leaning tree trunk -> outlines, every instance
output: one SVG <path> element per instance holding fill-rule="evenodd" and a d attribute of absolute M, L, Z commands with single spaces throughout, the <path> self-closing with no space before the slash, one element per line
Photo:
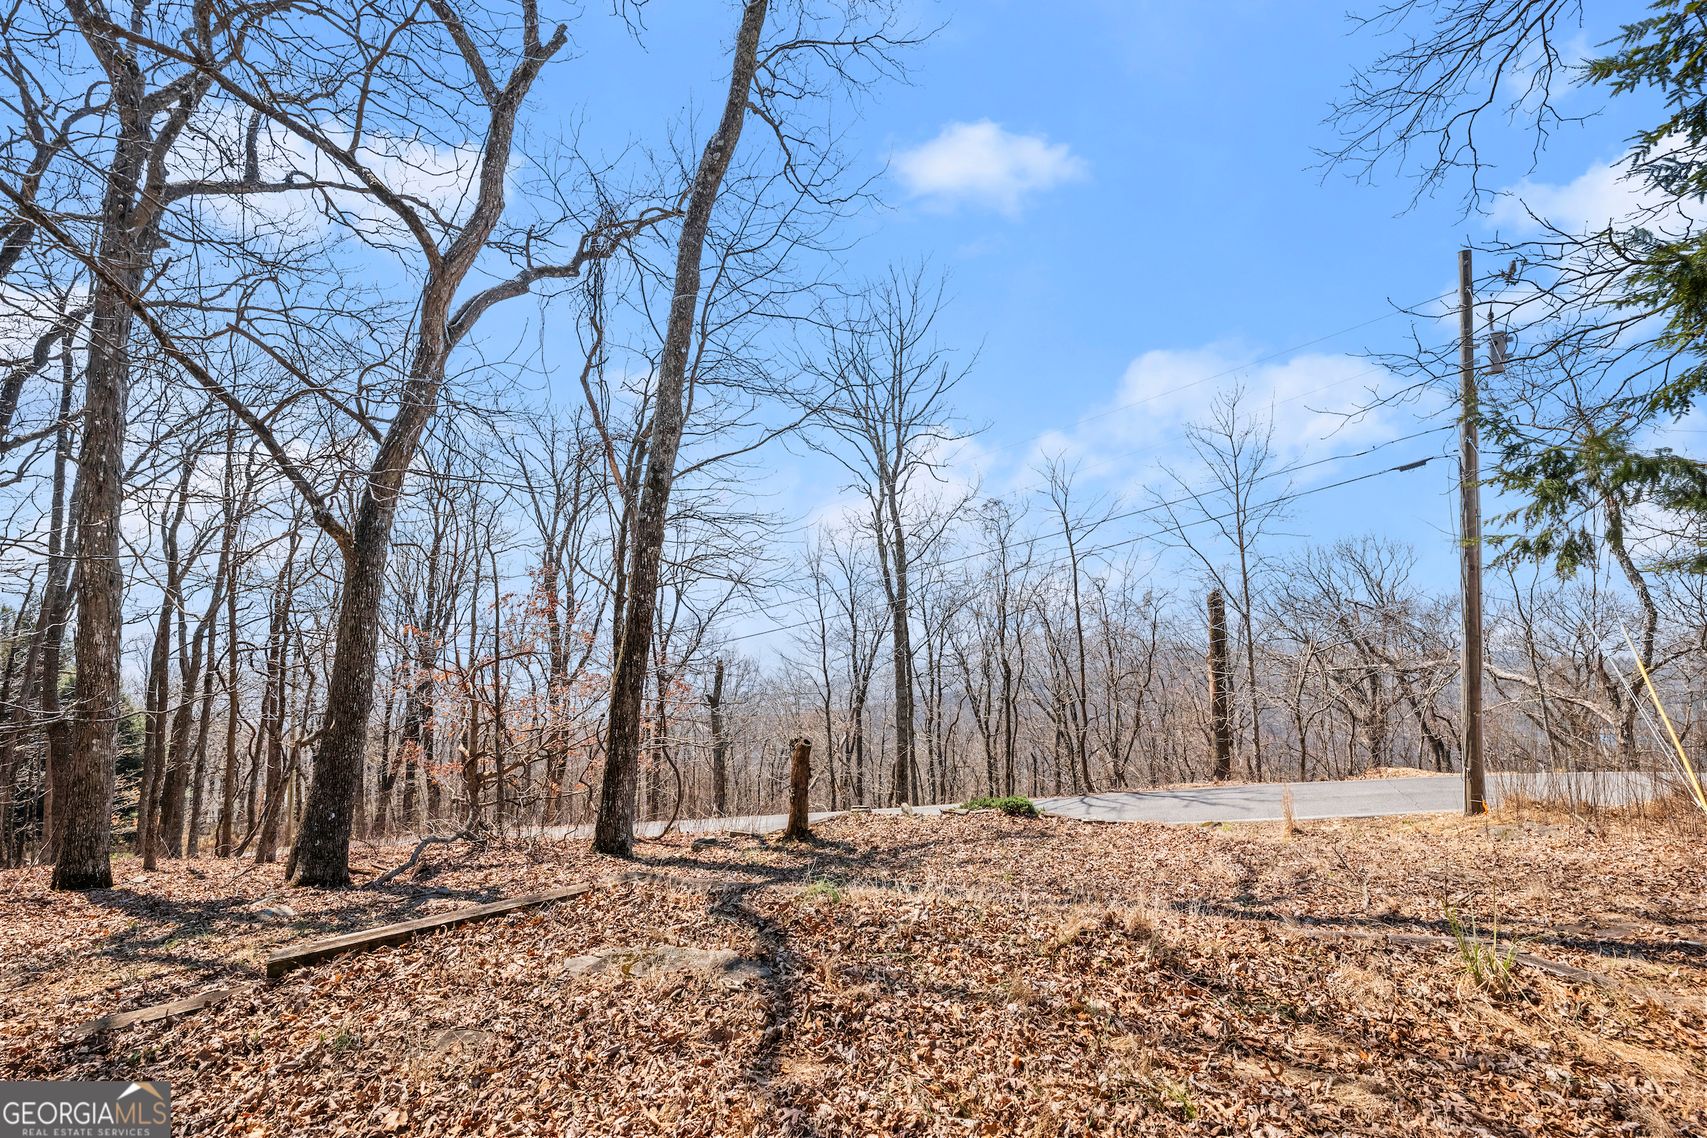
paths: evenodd
<path fill-rule="evenodd" d="M 316 518 L 337 540 L 345 561 L 337 633 L 313 773 L 288 866 L 290 879 L 301 886 L 340 887 L 349 883 L 349 845 L 360 802 L 369 721 L 374 700 L 380 607 L 397 506 L 408 471 L 439 402 L 450 351 L 490 306 L 526 292 L 535 278 L 576 276 L 584 259 L 609 256 L 608 244 L 583 245 L 575 263 L 550 267 L 534 266 L 525 274 L 481 291 L 452 312 L 456 295 L 505 213 L 506 179 L 518 113 L 541 69 L 566 41 L 567 29 L 560 26 L 549 42 L 539 43 L 530 5 L 525 49 L 503 87 L 492 93 L 481 158 L 478 188 L 468 215 L 446 247 L 435 256 L 419 297 L 417 338 L 396 414 L 377 449 L 356 507 L 353 527 L 347 532 L 324 517 Z M 452 31 L 459 50 L 470 56 L 474 48 L 466 35 Z M 442 22 L 450 23 L 455 7 L 440 4 L 432 6 Z"/>
<path fill-rule="evenodd" d="M 593 845 L 598 852 L 623 857 L 631 856 L 637 799 L 643 697 L 649 666 L 662 550 L 679 446 L 684 428 L 686 371 L 701 287 L 701 260 L 713 208 L 742 131 L 758 62 L 758 48 L 769 0 L 747 0 L 737 38 L 727 96 L 718 128 L 707 142 L 694 177 L 678 243 L 673 291 L 659 369 L 650 447 L 634 525 L 627 599 L 612 676 L 604 775 Z"/>

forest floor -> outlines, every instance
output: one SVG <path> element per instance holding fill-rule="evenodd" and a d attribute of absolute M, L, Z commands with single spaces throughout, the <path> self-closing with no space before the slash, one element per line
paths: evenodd
<path fill-rule="evenodd" d="M 813 844 L 689 836 L 642 844 L 638 863 L 595 858 L 580 842 L 432 847 L 418 871 L 378 890 L 302 891 L 282 887 L 278 868 L 192 860 L 149 874 L 121 859 L 118 888 L 75 897 L 49 893 L 45 869 L 0 873 L 0 1078 L 168 1079 L 180 1133 L 249 1135 L 487 1134 L 604 1135 L 1534 1134 L 1707 1134 L 1707 901 L 1701 823 L 1515 817 L 1476 821 L 1444 817 L 1199 827 L 1104 825 L 979 815 L 844 817 L 819 825 Z M 434 933 L 397 948 L 341 958 L 261 982 L 264 955 L 287 942 L 595 878 L 614 883 L 574 900 Z M 91 1018 L 223 985 L 242 985 L 231 998 L 194 1016 L 81 1038 L 73 1028 Z"/>

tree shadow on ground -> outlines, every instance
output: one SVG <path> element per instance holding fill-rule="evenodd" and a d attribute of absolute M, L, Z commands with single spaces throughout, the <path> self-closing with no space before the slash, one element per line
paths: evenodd
<path fill-rule="evenodd" d="M 789 863 L 755 862 L 741 857 L 742 849 L 729 849 L 726 857 L 706 856 L 705 851 L 636 857 L 635 864 L 651 868 L 705 871 L 729 876 L 732 880 L 765 885 L 808 883 L 814 877 L 832 878 L 840 884 L 907 889 L 917 885 L 879 872 L 892 865 L 907 869 L 953 843 L 942 839 L 921 840 L 875 851 L 842 841 L 815 839 L 809 842 L 796 841 L 768 843 L 767 852 L 793 855 Z"/>
<path fill-rule="evenodd" d="M 1170 908 L 1179 912 L 1283 926 L 1289 924 L 1379 938 L 1392 933 L 1454 938 L 1465 931 L 1444 915 L 1438 918 L 1396 915 L 1370 916 L 1291 914 L 1275 908 L 1247 891 L 1225 901 L 1195 899 L 1170 901 Z M 1507 918 L 1498 925 L 1499 940 L 1526 947 L 1545 946 L 1613 959 L 1636 959 L 1655 964 L 1707 966 L 1707 945 L 1683 939 L 1672 941 L 1599 937 L 1519 918 Z"/>
<path fill-rule="evenodd" d="M 236 896 L 198 900 L 169 899 L 128 888 L 89 891 L 83 895 L 92 907 L 106 910 L 127 923 L 106 933 L 90 955 L 121 967 L 154 966 L 186 974 L 169 987 L 253 972 L 243 954 L 270 949 L 296 940 L 328 936 L 421 916 L 426 902 L 446 899 L 477 903 L 498 899 L 500 891 L 491 886 L 472 889 L 429 889 L 400 885 L 374 891 L 348 892 L 346 902 L 281 920 L 255 913 L 256 897 Z M 58 970 L 65 962 L 51 957 L 16 961 L 16 970 L 26 980 Z"/>
<path fill-rule="evenodd" d="M 775 1112 L 791 1105 L 776 1094 L 785 1049 L 792 1040 L 796 1017 L 795 983 L 800 971 L 791 948 L 787 932 L 781 925 L 756 912 L 748 903 L 749 894 L 766 886 L 755 882 L 726 886 L 714 892 L 710 911 L 749 930 L 757 942 L 761 960 L 767 969 L 762 982 L 765 996 L 765 1025 L 744 1078 Z M 810 1138 L 821 1133 L 805 1114 L 795 1119 L 789 1132 Z"/>

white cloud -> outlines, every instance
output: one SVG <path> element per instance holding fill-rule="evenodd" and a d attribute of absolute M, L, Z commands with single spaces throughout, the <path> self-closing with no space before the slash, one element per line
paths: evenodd
<path fill-rule="evenodd" d="M 942 447 L 940 477 L 918 483 L 919 500 L 946 509 L 975 486 L 986 494 L 1025 498 L 1045 490 L 1041 467 L 1056 458 L 1073 470 L 1083 502 L 1095 497 L 1129 511 L 1151 502 L 1150 491 L 1178 491 L 1167 470 L 1191 478 L 1201 465 L 1186 439 L 1186 427 L 1207 421 L 1217 396 L 1239 386 L 1243 390 L 1242 415 L 1254 423 L 1273 422 L 1271 470 L 1297 469 L 1265 483 L 1265 490 L 1279 496 L 1288 485 L 1302 489 L 1431 454 L 1447 436 L 1428 435 L 1356 460 L 1315 464 L 1318 459 L 1347 455 L 1451 421 L 1438 416 L 1439 403 L 1426 393 L 1410 404 L 1374 406 L 1380 394 L 1397 388 L 1397 378 L 1378 363 L 1357 356 L 1307 352 L 1272 360 L 1259 348 L 1232 342 L 1214 342 L 1200 346 L 1146 351 L 1130 361 L 1105 397 L 1078 417 L 1009 447 L 974 438 Z M 807 525 L 846 528 L 864 525 L 870 508 L 859 496 L 839 489 L 807 511 Z"/>
<path fill-rule="evenodd" d="M 479 173 L 481 149 L 477 142 L 450 145 L 368 129 L 356 156 L 381 182 L 448 226 L 457 224 L 471 202 Z M 233 233 L 252 239 L 272 237 L 285 241 L 322 235 L 333 228 L 322 193 L 300 191 L 236 196 L 214 195 L 200 200 L 205 217 Z M 241 110 L 221 103 L 199 114 L 168 156 L 175 178 L 239 178 L 243 165 L 243 141 L 249 116 Z M 329 185 L 354 185 L 351 175 L 337 162 L 295 134 L 265 123 L 256 140 L 259 178 L 267 183 L 309 179 Z M 411 244 L 413 239 L 394 213 L 363 192 L 331 189 L 329 196 L 342 221 L 366 238 L 379 242 Z M 329 119 L 314 124 L 334 145 L 350 148 L 353 136 L 348 127 Z"/>
<path fill-rule="evenodd" d="M 1541 229 L 1537 219 L 1569 234 L 1594 233 L 1612 224 L 1627 224 L 1638 215 L 1645 226 L 1671 231 L 1686 220 L 1641 177 L 1632 175 L 1623 160 L 1593 163 L 1574 179 L 1557 184 L 1526 179 L 1504 189 L 1489 214 L 1489 223 L 1529 234 Z"/>
<path fill-rule="evenodd" d="M 987 119 L 971 123 L 950 123 L 934 139 L 894 156 L 895 171 L 909 194 L 941 209 L 964 204 L 993 209 L 1010 217 L 1018 214 L 1029 196 L 1088 176 L 1088 165 L 1064 143 L 1051 143 L 1041 134 L 1016 134 Z"/>
<path fill-rule="evenodd" d="M 1272 416 L 1275 465 L 1284 466 L 1362 447 L 1415 430 L 1408 409 L 1369 408 L 1391 375 L 1368 359 L 1308 352 L 1282 360 L 1262 361 L 1261 353 L 1228 343 L 1214 343 L 1195 348 L 1151 350 L 1136 357 L 1125 370 L 1112 397 L 1074 424 L 1039 434 L 1022 469 L 1056 455 L 1076 464 L 1085 476 L 1129 496 L 1160 482 L 1162 465 L 1184 469 L 1194 465 L 1183 430 L 1208 418 L 1214 397 L 1237 386 L 1243 388 L 1242 415 L 1259 423 Z"/>

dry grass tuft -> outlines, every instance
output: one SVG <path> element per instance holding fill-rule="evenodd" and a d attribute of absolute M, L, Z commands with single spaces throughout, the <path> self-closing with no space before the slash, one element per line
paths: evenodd
<path fill-rule="evenodd" d="M 1661 833 L 1698 841 L 1707 840 L 1707 817 L 1680 784 L 1666 784 L 1655 796 L 1632 804 L 1612 805 L 1589 798 L 1567 794 L 1537 794 L 1520 786 L 1506 789 L 1499 806 L 1489 815 L 1490 820 L 1547 825 L 1569 825 L 1592 836 L 1615 830 L 1648 834 Z"/>
<path fill-rule="evenodd" d="M 1484 929 L 1475 917 L 1464 918 L 1449 904 L 1445 911 L 1445 919 L 1456 947 L 1465 974 L 1473 985 L 1497 996 L 1509 995 L 1514 988 L 1517 950 L 1508 937 L 1502 940 L 1501 930 L 1497 920 Z"/>
<path fill-rule="evenodd" d="M 1155 908 L 1147 905 L 1114 905 L 1094 906 L 1078 905 L 1057 926 L 1045 944 L 1045 951 L 1053 955 L 1071 947 L 1088 944 L 1102 934 L 1109 934 L 1151 945 L 1159 950 L 1161 939 L 1158 931 Z"/>

